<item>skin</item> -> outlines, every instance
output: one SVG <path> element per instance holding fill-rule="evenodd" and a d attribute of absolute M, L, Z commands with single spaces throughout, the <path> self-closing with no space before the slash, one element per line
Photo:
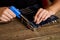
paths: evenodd
<path fill-rule="evenodd" d="M 56 11 L 57 13 L 60 9 L 60 0 L 54 0 L 53 4 L 45 9 L 41 8 L 39 9 L 34 18 L 34 23 L 35 21 L 37 25 L 38 24 L 42 22 L 43 21 L 44 21 L 52 15 L 56 14 Z"/>
<path fill-rule="evenodd" d="M 12 20 L 12 19 L 16 17 L 16 15 L 7 7 L 1 7 L 0 10 L 0 22 L 8 22 Z"/>
<path fill-rule="evenodd" d="M 54 0 L 54 3 L 52 5 L 45 9 L 41 8 L 39 9 L 34 18 L 34 23 L 35 21 L 37 25 L 38 24 L 42 21 L 44 21 L 49 17 L 52 15 L 56 14 L 56 12 L 60 10 L 60 0 Z M 17 16 L 7 7 L 1 7 L 0 10 L 0 22 L 6 22 L 10 21 Z M 56 8 L 56 6 L 57 6 L 57 7 Z"/>

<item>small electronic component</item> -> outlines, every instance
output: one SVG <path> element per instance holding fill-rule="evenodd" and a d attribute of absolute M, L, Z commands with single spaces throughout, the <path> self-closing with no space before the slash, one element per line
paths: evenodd
<path fill-rule="evenodd" d="M 18 18 L 22 18 L 20 19 L 25 26 L 26 24 L 26 27 L 32 30 L 36 30 L 34 29 L 37 28 L 40 26 L 47 24 L 51 22 L 53 23 L 58 22 L 55 20 L 59 19 L 59 18 L 53 15 L 47 19 L 48 20 L 43 21 L 39 24 L 34 23 L 34 20 L 33 22 L 35 14 L 37 11 L 39 7 L 37 4 L 36 5 L 30 6 L 23 9 L 18 10 L 13 6 L 10 7 L 10 11 L 11 10 L 15 13 Z"/>

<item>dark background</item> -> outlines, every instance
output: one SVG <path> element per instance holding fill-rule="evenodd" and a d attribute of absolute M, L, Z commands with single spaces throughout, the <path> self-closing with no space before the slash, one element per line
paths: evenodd
<path fill-rule="evenodd" d="M 42 6 L 41 1 L 41 0 L 36 1 L 38 0 L 0 0 L 0 7 L 9 6 L 7 7 L 14 5 L 12 6 L 16 6 L 18 8 L 24 8 L 28 6 L 31 6 L 35 4 L 40 4 L 38 5 Z"/>

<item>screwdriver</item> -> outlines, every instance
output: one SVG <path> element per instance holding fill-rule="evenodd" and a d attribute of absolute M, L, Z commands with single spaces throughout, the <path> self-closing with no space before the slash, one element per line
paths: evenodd
<path fill-rule="evenodd" d="M 22 17 L 31 27 L 32 28 L 36 26 L 25 17 L 22 15 L 21 11 L 14 6 L 10 6 L 9 9 L 13 12 L 15 12 L 13 13 L 17 16 L 16 17 L 20 19 Z"/>

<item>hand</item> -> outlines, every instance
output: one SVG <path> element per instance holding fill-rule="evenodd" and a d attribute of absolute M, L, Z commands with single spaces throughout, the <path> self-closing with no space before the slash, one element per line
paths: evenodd
<path fill-rule="evenodd" d="M 7 7 L 1 7 L 0 10 L 0 22 L 6 22 L 10 21 L 17 16 Z"/>
<path fill-rule="evenodd" d="M 52 15 L 56 14 L 52 11 L 53 10 L 47 9 L 40 8 L 36 14 L 34 18 L 34 23 L 35 21 L 37 25 L 38 24 L 43 21 L 44 21 Z"/>

